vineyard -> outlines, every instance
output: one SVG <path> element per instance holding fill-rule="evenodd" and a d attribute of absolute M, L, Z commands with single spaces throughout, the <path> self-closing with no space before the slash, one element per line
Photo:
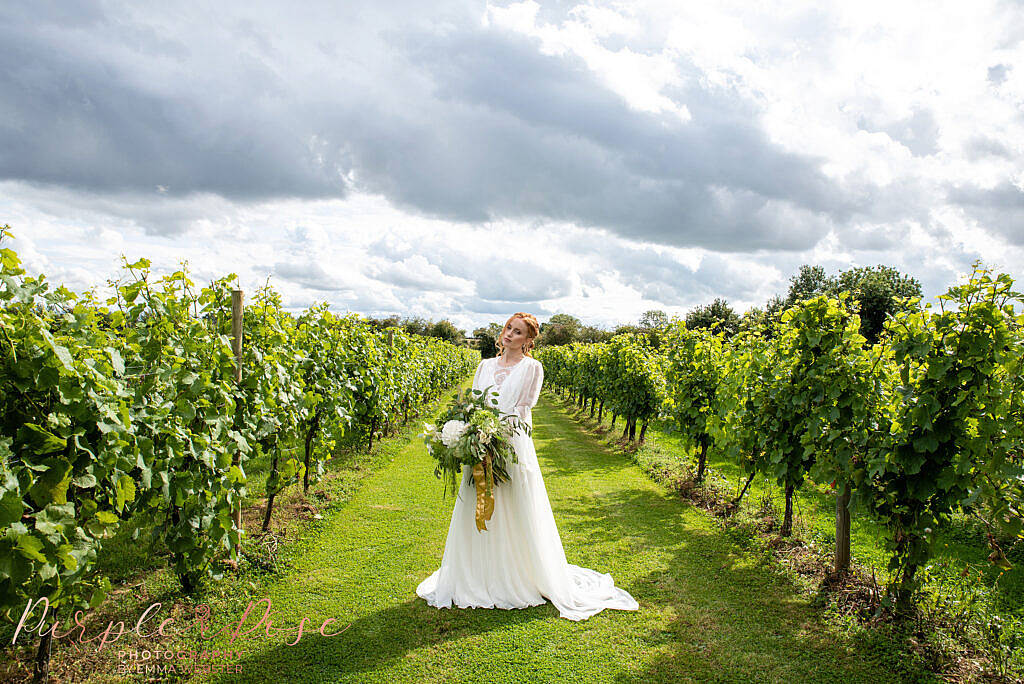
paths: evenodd
<path fill-rule="evenodd" d="M 102 603 L 112 587 L 96 566 L 105 541 L 124 533 L 168 552 L 183 593 L 192 593 L 236 564 L 247 538 L 259 532 L 242 527 L 242 503 L 261 500 L 262 531 L 270 527 L 276 499 L 290 486 L 306 491 L 320 480 L 341 443 L 367 450 L 473 371 L 480 353 L 438 339 L 375 328 L 355 315 L 336 316 L 322 303 L 293 316 L 270 286 L 259 288 L 245 306 L 232 273 L 199 289 L 184 269 L 157 279 L 146 259 L 125 264 L 106 301 L 27 276 L 15 251 L 0 248 L 0 363 L 2 422 L 0 437 L 0 607 L 8 624 L 17 623 L 28 606 L 45 600 L 51 622 Z M 544 365 L 545 385 L 598 422 L 620 423 L 624 443 L 643 444 L 653 426 L 666 427 L 686 445 L 688 476 L 697 489 L 725 472 L 737 478 L 735 495 L 724 508 L 732 515 L 761 481 L 779 489 L 784 502 L 778 533 L 782 539 L 794 534 L 794 503 L 809 490 L 830 498 L 835 514 L 831 572 L 838 578 L 858 569 L 850 532 L 856 521 L 869 521 L 885 563 L 880 609 L 902 620 L 920 607 L 939 539 L 957 519 L 975 522 L 997 580 L 1019 562 L 1024 546 L 1024 301 L 1011 278 L 977 267 L 971 277 L 939 298 L 937 306 L 910 301 L 884 323 L 860 318 L 856 291 L 803 299 L 772 321 L 740 329 L 690 328 L 673 319 L 652 334 L 622 333 L 605 342 L 542 346 L 535 355 Z M 1024 605 L 1000 605 L 983 619 L 999 671 L 1005 674 L 1024 630 Z M 40 658 L 48 652 L 49 635 L 39 641 Z"/>
<path fill-rule="evenodd" d="M 707 328 L 688 329 L 683 321 L 672 320 L 655 337 L 627 332 L 607 342 L 542 348 L 537 355 L 544 365 L 546 382 L 601 421 L 608 412 L 622 423 L 622 439 L 643 441 L 651 422 L 665 423 L 693 449 L 692 479 L 699 487 L 706 479 L 709 450 L 726 459 L 745 474 L 729 507 L 737 508 L 755 476 L 768 479 L 784 493 L 784 511 L 779 534 L 784 538 L 792 533 L 794 493 L 807 486 L 831 492 L 836 506 L 833 571 L 838 577 L 850 570 L 850 516 L 867 517 L 884 532 L 879 542 L 888 558 L 883 606 L 897 615 L 909 614 L 920 597 L 924 572 L 934 554 L 934 538 L 956 516 L 976 520 L 983 528 L 991 565 L 1001 572 L 1011 567 L 1007 554 L 1020 555 L 1024 509 L 1024 299 L 1014 288 L 1013 279 L 977 268 L 970 278 L 939 298 L 937 310 L 913 301 L 888 322 L 877 343 L 867 342 L 853 292 L 805 299 L 784 312 L 777 323 L 732 334 Z M 1008 653 L 1024 630 L 1024 606 L 1007 607 L 988 625 Z"/>
<path fill-rule="evenodd" d="M 0 609 L 8 622 L 18 622 L 29 603 L 49 601 L 49 620 L 64 619 L 75 609 L 99 606 L 111 585 L 93 569 L 104 540 L 130 525 L 135 538 L 148 529 L 153 543 L 171 551 L 175 571 L 185 592 L 193 591 L 204 579 L 221 577 L 224 560 L 235 561 L 245 536 L 240 514 L 253 462 L 266 463 L 264 530 L 269 525 L 276 496 L 289 486 L 315 484 L 342 438 L 367 446 L 409 418 L 411 410 L 462 380 L 476 366 L 480 353 L 436 339 L 406 334 L 400 330 L 376 331 L 354 315 L 337 317 L 321 304 L 294 316 L 282 310 L 280 296 L 269 286 L 259 289 L 248 307 L 230 287 L 233 273 L 198 289 L 184 269 L 157 279 L 146 259 L 124 264 L 124 276 L 111 284 L 115 295 L 104 302 L 25 275 L 16 252 L 2 248 L 0 278 L 0 373 L 2 412 L 0 448 Z M 39 646 L 41 655 L 48 650 L 47 635 Z"/>

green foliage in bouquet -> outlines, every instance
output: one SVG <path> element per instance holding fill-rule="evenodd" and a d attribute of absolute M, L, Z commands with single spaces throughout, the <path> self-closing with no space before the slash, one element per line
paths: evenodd
<path fill-rule="evenodd" d="M 499 484 L 510 479 L 508 472 L 509 465 L 518 461 L 511 439 L 520 430 L 529 437 L 532 428 L 516 414 L 503 414 L 497 407 L 497 398 L 487 395 L 488 388 L 481 390 L 472 389 L 459 393 L 445 412 L 438 419 L 436 425 L 426 424 L 422 434 L 429 453 L 437 460 L 434 475 L 445 482 L 444 497 L 450 485 L 453 492 L 457 492 L 459 478 L 465 465 L 474 466 L 489 460 L 494 484 Z"/>

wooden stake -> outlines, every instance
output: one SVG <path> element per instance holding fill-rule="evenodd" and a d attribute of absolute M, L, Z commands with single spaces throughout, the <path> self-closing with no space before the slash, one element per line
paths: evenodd
<path fill-rule="evenodd" d="M 845 488 L 845 493 L 836 497 L 836 537 L 834 571 L 839 576 L 849 570 L 851 556 L 850 545 L 850 531 L 851 519 L 849 509 L 850 493 L 848 484 Z"/>
<path fill-rule="evenodd" d="M 243 291 L 239 289 L 232 289 L 232 346 L 235 357 L 236 366 L 235 373 L 235 379 L 236 383 L 241 383 L 242 377 L 242 348 L 243 326 Z"/>
<path fill-rule="evenodd" d="M 240 384 L 242 380 L 242 350 L 243 328 L 243 291 L 239 289 L 232 289 L 232 346 L 235 358 L 235 384 Z M 235 527 L 242 533 L 242 502 L 238 500 L 234 511 Z M 233 458 L 233 465 L 240 466 L 240 453 L 236 451 Z"/>

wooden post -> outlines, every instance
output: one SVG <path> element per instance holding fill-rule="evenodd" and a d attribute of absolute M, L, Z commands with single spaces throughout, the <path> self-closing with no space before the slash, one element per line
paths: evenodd
<path fill-rule="evenodd" d="M 794 485 L 788 484 L 785 488 L 785 506 L 784 519 L 780 531 L 780 537 L 790 537 L 792 532 L 793 504 Z"/>
<path fill-rule="evenodd" d="M 386 329 L 387 336 L 386 334 L 388 348 L 387 349 L 387 356 L 390 362 L 394 356 L 394 327 L 390 327 Z M 382 438 L 386 435 L 392 434 L 393 426 L 393 418 L 389 417 L 382 428 Z"/>
<path fill-rule="evenodd" d="M 700 437 L 700 443 L 701 451 L 698 460 L 698 468 L 696 476 L 696 481 L 699 483 L 703 481 L 706 467 L 706 460 L 709 443 L 709 436 L 705 434 Z"/>
<path fill-rule="evenodd" d="M 243 328 L 243 291 L 239 289 L 232 289 L 232 346 L 235 358 L 235 384 L 240 384 L 242 380 L 242 350 Z M 238 500 L 234 511 L 235 525 L 238 530 L 242 532 L 242 502 Z M 233 465 L 240 466 L 240 453 L 236 451 L 233 458 Z"/>
<path fill-rule="evenodd" d="M 240 383 L 242 379 L 242 366 L 241 362 L 242 354 L 243 320 L 243 300 L 244 294 L 242 290 L 238 289 L 232 289 L 232 346 L 236 362 L 235 377 L 236 383 Z"/>
<path fill-rule="evenodd" d="M 836 496 L 836 529 L 835 552 L 834 571 L 838 576 L 848 571 L 850 564 L 850 530 L 851 520 L 849 508 L 850 496 L 849 485 L 844 486 L 845 493 Z"/>

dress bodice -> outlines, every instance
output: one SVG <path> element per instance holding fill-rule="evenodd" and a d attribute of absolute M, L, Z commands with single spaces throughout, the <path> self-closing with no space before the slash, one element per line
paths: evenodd
<path fill-rule="evenodd" d="M 524 362 L 525 358 L 515 364 L 505 367 L 503 367 L 497 359 L 493 362 L 494 368 L 493 375 L 494 383 L 499 390 L 506 379 L 518 365 Z"/>
<path fill-rule="evenodd" d="M 503 368 L 499 364 L 500 358 L 492 357 L 481 361 L 474 376 L 473 389 L 482 391 L 486 390 L 489 396 L 497 399 L 496 407 L 503 413 L 509 414 L 514 413 L 532 426 L 531 408 L 537 403 L 543 379 L 543 369 L 541 363 L 531 357 L 525 357 L 512 366 Z"/>

